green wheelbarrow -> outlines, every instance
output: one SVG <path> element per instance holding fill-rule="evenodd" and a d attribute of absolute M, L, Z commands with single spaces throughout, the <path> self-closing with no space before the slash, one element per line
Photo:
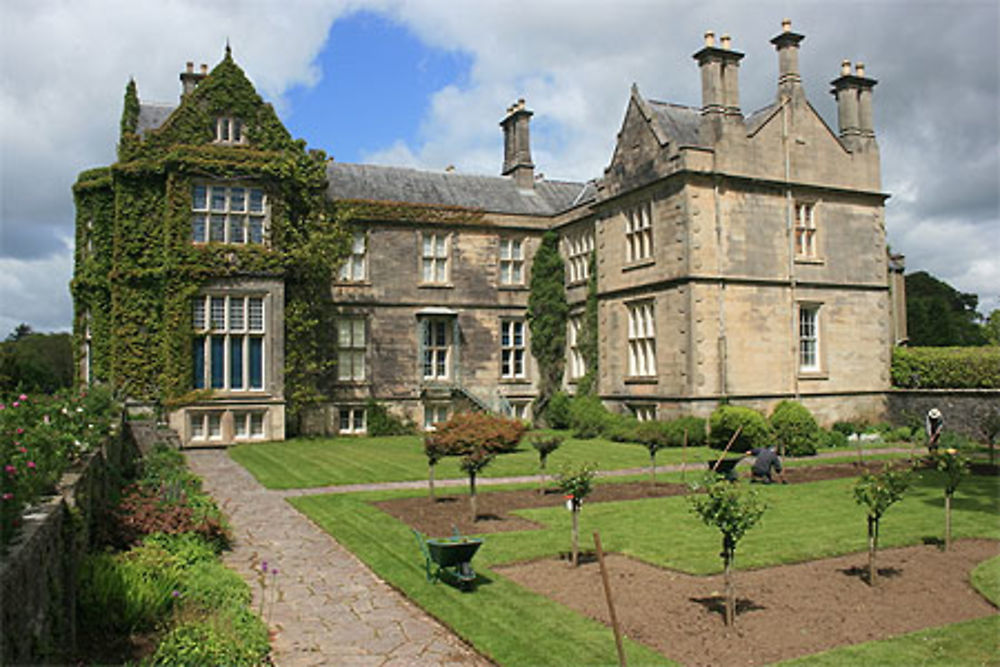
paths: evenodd
<path fill-rule="evenodd" d="M 477 576 L 471 566 L 471 560 L 483 543 L 483 539 L 462 536 L 456 532 L 452 537 L 427 539 L 418 530 L 413 530 L 425 560 L 425 571 L 427 580 L 433 582 L 441 580 L 442 575 L 455 581 L 459 587 L 465 590 L 471 589 Z"/>

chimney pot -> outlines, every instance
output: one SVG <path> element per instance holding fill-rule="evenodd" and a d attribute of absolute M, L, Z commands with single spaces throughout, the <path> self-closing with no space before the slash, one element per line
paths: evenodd
<path fill-rule="evenodd" d="M 865 66 L 863 62 L 857 62 L 855 66 L 856 74 L 859 77 L 865 77 Z"/>
<path fill-rule="evenodd" d="M 727 34 L 723 34 L 721 37 L 721 48 L 728 50 L 731 48 L 731 37 Z"/>
<path fill-rule="evenodd" d="M 204 63 L 203 62 L 200 66 L 201 74 L 206 75 L 208 74 L 208 65 Z"/>
<path fill-rule="evenodd" d="M 194 64 L 191 60 L 186 63 L 186 71 L 189 73 L 193 73 L 194 69 Z"/>
<path fill-rule="evenodd" d="M 791 20 L 788 18 L 786 18 L 782 20 L 782 31 L 785 32 L 791 32 Z"/>
<path fill-rule="evenodd" d="M 846 76 L 851 74 L 851 61 L 846 59 L 842 61 L 841 68 L 841 75 Z"/>
<path fill-rule="evenodd" d="M 705 47 L 713 47 L 715 43 L 715 36 L 713 31 L 706 31 L 704 35 Z"/>

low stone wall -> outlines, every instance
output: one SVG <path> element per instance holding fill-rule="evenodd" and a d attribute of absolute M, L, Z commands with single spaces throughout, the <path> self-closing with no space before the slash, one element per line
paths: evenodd
<path fill-rule="evenodd" d="M 984 439 L 983 425 L 986 418 L 990 413 L 1000 413 L 1000 389 L 895 389 L 887 394 L 888 420 L 893 423 L 906 424 L 917 422 L 922 423 L 927 412 L 932 408 L 937 408 L 942 412 L 945 422 L 945 429 L 955 431 L 976 439 Z"/>
<path fill-rule="evenodd" d="M 101 450 L 91 455 L 76 468 L 63 475 L 56 495 L 27 511 L 20 535 L 10 545 L 0 564 L 0 598 L 3 602 L 0 618 L 2 653 L 2 664 L 36 664 L 58 662 L 59 657 L 76 646 L 76 572 L 81 558 L 91 549 L 110 504 L 111 494 L 136 460 L 136 450 L 129 438 L 116 434 Z"/>

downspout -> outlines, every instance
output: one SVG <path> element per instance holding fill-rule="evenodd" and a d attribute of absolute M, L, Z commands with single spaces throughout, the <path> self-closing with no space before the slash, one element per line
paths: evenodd
<path fill-rule="evenodd" d="M 797 402 L 800 398 L 798 363 L 798 327 L 796 291 L 795 258 L 795 241 L 793 228 L 794 200 L 792 195 L 791 186 L 790 154 L 788 112 L 790 98 L 786 98 L 782 104 L 782 139 L 784 155 L 784 166 L 786 210 L 786 236 L 788 243 L 788 268 L 791 322 L 792 382 L 794 397 Z"/>
<path fill-rule="evenodd" d="M 728 396 L 727 375 L 728 357 L 725 312 L 725 281 L 723 277 L 722 241 L 723 235 L 721 220 L 721 197 L 719 189 L 719 178 L 717 174 L 713 188 L 716 240 L 716 253 L 717 265 L 716 269 L 719 280 L 718 307 L 718 325 L 719 329 L 718 348 L 717 352 L 719 356 L 719 388 L 723 397 Z"/>

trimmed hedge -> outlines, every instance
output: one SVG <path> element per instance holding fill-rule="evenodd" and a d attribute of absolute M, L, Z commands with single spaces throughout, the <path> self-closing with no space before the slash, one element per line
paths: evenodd
<path fill-rule="evenodd" d="M 1000 345 L 979 347 L 918 347 L 894 349 L 891 373 L 893 385 L 902 388 L 947 388 L 951 389 L 968 388 L 1000 388 Z"/>
<path fill-rule="evenodd" d="M 737 429 L 742 425 L 742 431 L 730 450 L 736 452 L 744 452 L 757 447 L 766 447 L 770 445 L 773 436 L 767 419 L 760 413 L 748 407 L 729 405 L 722 405 L 715 409 L 710 417 L 710 428 L 709 445 L 716 449 L 724 449 Z"/>
<path fill-rule="evenodd" d="M 791 456 L 815 455 L 817 448 L 817 444 L 821 437 L 821 432 L 815 420 L 809 410 L 800 403 L 789 400 L 783 400 L 775 408 L 770 418 L 770 425 L 780 450 L 785 454 Z"/>

